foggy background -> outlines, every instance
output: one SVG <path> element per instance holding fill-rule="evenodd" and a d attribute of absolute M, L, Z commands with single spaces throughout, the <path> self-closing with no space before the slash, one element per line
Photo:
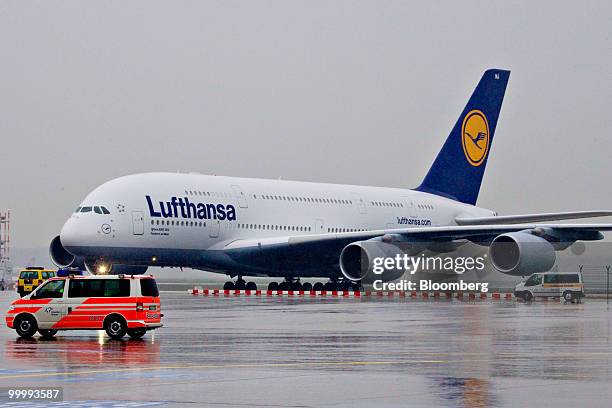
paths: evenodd
<path fill-rule="evenodd" d="M 212 174 L 412 188 L 419 185 L 485 68 L 503 68 L 512 70 L 478 204 L 504 214 L 612 208 L 611 156 L 612 2 L 577 2 L 405 1 L 154 1 L 52 2 L 0 1 L 0 211 L 11 208 L 14 264 L 36 252 L 37 263 L 50 264 L 45 249 L 74 209 L 89 191 L 109 179 L 132 173 L 150 171 L 193 171 Z"/>

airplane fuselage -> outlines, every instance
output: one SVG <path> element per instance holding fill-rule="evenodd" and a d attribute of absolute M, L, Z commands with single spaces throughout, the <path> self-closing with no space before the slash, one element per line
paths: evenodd
<path fill-rule="evenodd" d="M 299 263 L 271 262 L 268 268 L 236 262 L 224 254 L 225 247 L 243 240 L 272 240 L 277 238 L 401 228 L 455 225 L 455 218 L 467 216 L 492 216 L 495 212 L 427 193 L 404 189 L 360 186 L 170 173 L 144 173 L 118 178 L 101 185 L 88 195 L 63 227 L 60 236 L 62 244 L 70 253 L 86 259 L 132 265 L 192 267 L 233 275 L 304 276 L 334 276 L 338 274 L 337 260 L 324 260 Z M 103 205 L 110 214 L 94 210 Z"/>

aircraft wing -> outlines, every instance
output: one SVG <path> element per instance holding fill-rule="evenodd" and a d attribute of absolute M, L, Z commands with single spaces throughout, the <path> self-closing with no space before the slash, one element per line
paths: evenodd
<path fill-rule="evenodd" d="M 434 252 L 439 245 L 455 241 L 466 240 L 488 247 L 494 238 L 501 234 L 528 230 L 552 243 L 572 243 L 578 240 L 591 241 L 603 239 L 602 231 L 612 231 L 612 224 L 501 224 L 499 225 L 454 226 L 388 229 L 361 232 L 331 233 L 311 235 L 295 235 L 265 238 L 241 239 L 226 243 L 217 248 L 245 271 L 245 274 L 253 274 L 270 275 L 270 265 L 275 265 L 279 277 L 288 271 L 308 269 L 304 273 L 310 276 L 320 276 L 321 271 L 337 267 L 342 250 L 351 243 L 359 241 L 374 240 L 397 244 L 406 243 L 420 243 Z"/>
<path fill-rule="evenodd" d="M 258 238 L 237 240 L 227 244 L 223 249 L 227 251 L 255 248 L 259 250 L 272 247 L 327 244 L 334 242 L 339 242 L 345 245 L 352 242 L 387 236 L 397 241 L 409 241 L 414 240 L 423 242 L 432 241 L 468 240 L 476 242 L 486 241 L 504 233 L 528 230 L 538 230 L 545 234 L 554 235 L 559 238 L 565 238 L 571 241 L 578 240 L 599 240 L 604 238 L 600 231 L 612 231 L 612 224 L 499 224 L 501 225 L 451 226 L 416 228 L 403 228 L 341 233 L 331 233 L 311 235 L 301 235 L 256 239 Z"/>
<path fill-rule="evenodd" d="M 505 224 L 510 224 L 531 223 L 551 221 L 597 217 L 612 216 L 612 211 L 576 211 L 574 212 L 564 212 L 548 213 L 530 214 L 514 215 L 483 217 L 458 217 L 454 219 L 458 225 L 482 225 Z"/>

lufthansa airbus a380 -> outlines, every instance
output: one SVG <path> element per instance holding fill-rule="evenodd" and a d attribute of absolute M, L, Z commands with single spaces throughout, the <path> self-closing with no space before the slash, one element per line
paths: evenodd
<path fill-rule="evenodd" d="M 372 280 L 372 259 L 381 256 L 393 256 L 401 251 L 439 253 L 449 252 L 467 243 L 474 243 L 488 250 L 491 263 L 499 271 L 515 275 L 524 275 L 549 269 L 555 263 L 556 251 L 565 249 L 575 242 L 603 239 L 602 231 L 612 229 L 612 224 L 558 224 L 550 221 L 612 215 L 611 211 L 590 211 L 499 216 L 493 211 L 475 206 L 489 155 L 510 71 L 493 69 L 485 72 L 421 185 L 414 189 L 387 188 L 169 173 L 136 174 L 112 180 L 98 187 L 85 198 L 50 244 L 50 257 L 59 267 L 84 266 L 94 273 L 144 273 L 149 266 L 186 267 L 226 274 L 236 279 L 225 284 L 228 289 L 256 289 L 254 282 L 246 282 L 242 277 L 259 276 L 282 278 L 281 283 L 271 282 L 269 289 L 311 289 L 310 283 L 300 283 L 300 278 L 323 278 L 326 290 L 353 288 Z M 404 271 L 391 270 L 381 275 L 387 281 L 399 278 Z M 316 282 L 314 290 L 323 290 L 323 282 Z"/>

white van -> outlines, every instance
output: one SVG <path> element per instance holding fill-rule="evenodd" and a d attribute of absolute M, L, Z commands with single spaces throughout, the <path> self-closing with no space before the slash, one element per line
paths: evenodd
<path fill-rule="evenodd" d="M 582 276 L 579 272 L 547 272 L 545 273 L 535 273 L 530 276 L 516 285 L 514 293 L 516 297 L 529 301 L 536 297 L 561 297 L 567 301 L 578 300 L 584 296 L 584 292 Z"/>
<path fill-rule="evenodd" d="M 159 293 L 155 280 L 152 276 L 139 275 L 135 276 L 115 275 L 70 276 L 66 277 L 52 277 L 28 295 L 13 302 L 9 308 L 6 318 L 6 325 L 15 330 L 20 337 L 32 337 L 37 331 L 44 337 L 52 337 L 60 330 L 73 330 L 84 329 L 97 330 L 104 329 L 111 338 L 120 340 L 126 333 L 133 338 L 140 338 L 149 330 L 162 327 L 162 317 Z"/>

